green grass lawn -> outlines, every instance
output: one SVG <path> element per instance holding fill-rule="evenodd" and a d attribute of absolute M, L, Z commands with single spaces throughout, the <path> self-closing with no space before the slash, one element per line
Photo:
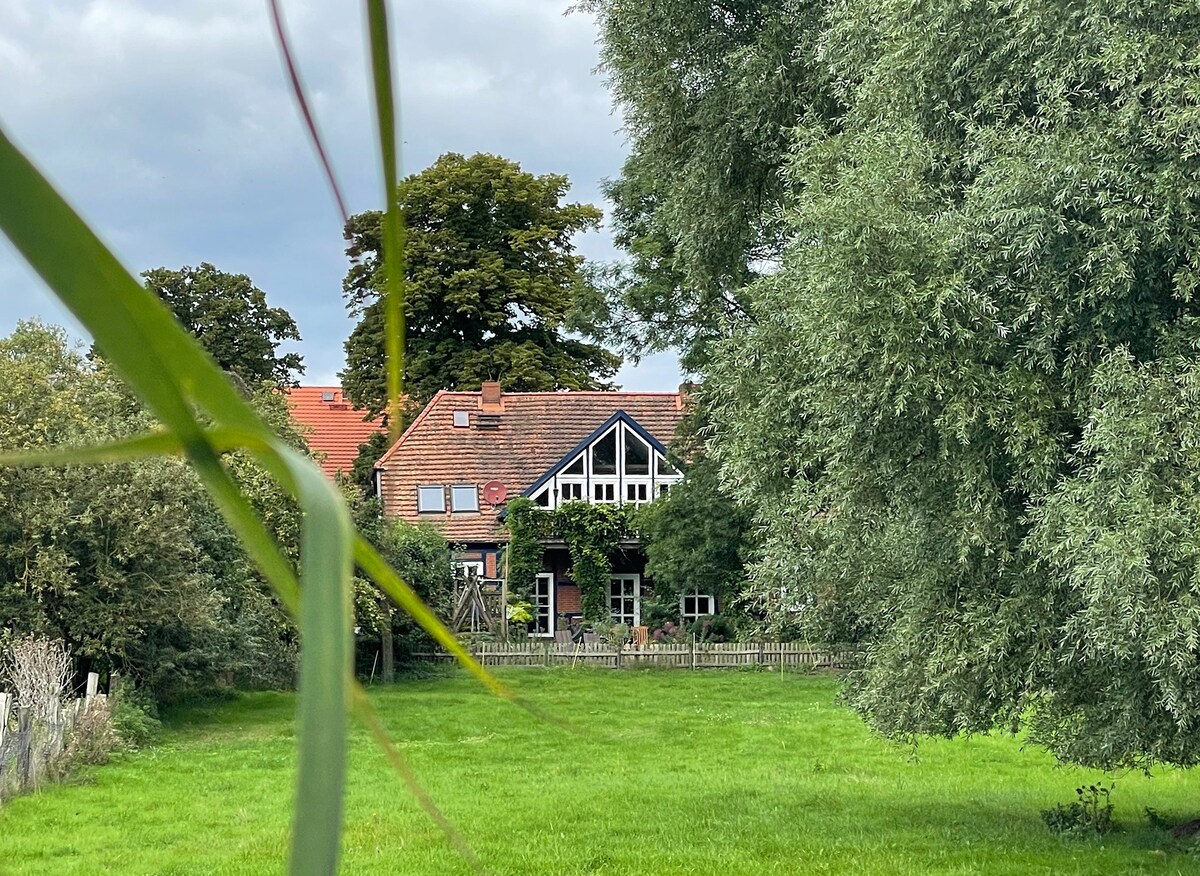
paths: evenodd
<path fill-rule="evenodd" d="M 1200 864 L 1146 824 L 1144 806 L 1178 818 L 1200 814 L 1200 774 L 1171 770 L 1117 776 L 1113 798 L 1122 831 L 1101 841 L 1063 840 L 1047 833 L 1038 811 L 1074 799 L 1075 785 L 1099 779 L 1098 773 L 1056 768 L 1048 756 L 1005 737 L 926 742 L 915 751 L 874 737 L 853 714 L 834 704 L 836 684 L 830 678 L 743 672 L 531 670 L 500 672 L 506 682 L 553 713 L 574 722 L 576 732 L 546 723 L 491 697 L 464 676 L 445 676 L 377 690 L 373 698 L 424 782 L 490 871 L 499 874 L 859 874 L 1200 873 Z M 251 874 L 281 872 L 284 861 L 294 761 L 292 695 L 262 694 L 176 714 L 162 743 L 57 787 L 0 807 L 0 874 Z M 458 874 L 473 871 L 408 796 L 364 733 L 354 732 L 342 872 Z"/>

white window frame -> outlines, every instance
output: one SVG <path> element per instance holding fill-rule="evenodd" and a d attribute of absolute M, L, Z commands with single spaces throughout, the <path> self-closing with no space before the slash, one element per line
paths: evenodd
<path fill-rule="evenodd" d="M 461 578 L 464 582 L 470 579 L 470 573 L 474 572 L 477 581 L 482 580 L 485 575 L 485 562 L 482 560 L 453 560 L 452 565 L 456 574 L 456 578 Z"/>
<path fill-rule="evenodd" d="M 641 622 L 641 575 L 636 573 L 618 573 L 609 576 L 607 599 L 610 617 L 614 623 L 623 623 L 633 627 L 639 626 Z M 623 602 L 627 597 L 624 588 L 625 584 L 632 584 L 633 611 L 631 616 L 626 614 L 623 610 L 619 613 L 613 611 L 613 598 L 620 598 Z M 614 586 L 619 584 L 623 587 L 618 597 L 614 597 Z"/>
<path fill-rule="evenodd" d="M 451 502 L 451 513 L 470 513 L 479 511 L 479 492 L 477 484 L 452 484 L 450 488 Z M 456 491 L 471 491 L 471 507 L 459 507 L 456 498 Z"/>
<path fill-rule="evenodd" d="M 701 617 L 712 615 L 716 613 L 716 600 L 714 595 L 710 593 L 704 593 L 694 590 L 681 595 L 680 602 L 680 618 L 682 623 L 691 623 L 696 621 Z M 707 600 L 708 611 L 690 613 L 686 611 L 686 601 L 690 598 L 696 600 L 695 604 L 697 608 L 701 599 Z"/>
<path fill-rule="evenodd" d="M 556 620 L 555 604 L 556 600 L 556 587 L 554 574 L 550 572 L 539 572 L 535 577 L 535 584 L 532 596 L 532 605 L 534 630 L 530 633 L 530 637 L 545 638 L 552 638 L 555 632 Z M 545 618 L 545 630 L 539 629 L 540 621 Z M 545 586 L 544 595 L 541 589 Z"/>
<path fill-rule="evenodd" d="M 417 509 L 418 513 L 444 513 L 446 504 L 445 486 L 440 484 L 425 484 L 417 486 Z M 437 490 L 441 500 L 436 508 L 429 507 L 425 507 L 424 498 L 424 491 L 432 491 Z"/>

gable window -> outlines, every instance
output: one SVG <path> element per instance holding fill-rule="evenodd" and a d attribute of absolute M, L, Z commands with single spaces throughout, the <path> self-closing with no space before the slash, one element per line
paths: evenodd
<path fill-rule="evenodd" d="M 664 456 L 658 454 L 657 461 L 657 473 L 661 476 L 679 476 L 680 472 L 671 465 Z"/>
<path fill-rule="evenodd" d="M 592 446 L 592 475 L 615 475 L 617 471 L 617 430 L 614 428 Z"/>
<path fill-rule="evenodd" d="M 710 594 L 706 594 L 694 591 L 683 596 L 681 602 L 681 620 L 685 623 L 695 622 L 701 617 L 715 614 L 715 598 Z"/>
<path fill-rule="evenodd" d="M 445 493 L 443 485 L 427 485 L 418 487 L 418 513 L 439 513 L 445 511 Z"/>
<path fill-rule="evenodd" d="M 563 475 L 584 477 L 584 457 L 581 453 L 579 457 L 562 471 Z"/>
<path fill-rule="evenodd" d="M 479 510 L 478 499 L 478 490 L 475 484 L 469 485 L 452 485 L 451 490 L 451 512 L 474 512 Z"/>
<path fill-rule="evenodd" d="M 646 476 L 650 474 L 650 447 L 627 426 L 624 430 L 624 469 L 626 474 Z"/>
<path fill-rule="evenodd" d="M 550 490 L 548 486 L 537 493 L 533 498 L 534 503 L 539 507 L 546 508 L 550 506 Z"/>

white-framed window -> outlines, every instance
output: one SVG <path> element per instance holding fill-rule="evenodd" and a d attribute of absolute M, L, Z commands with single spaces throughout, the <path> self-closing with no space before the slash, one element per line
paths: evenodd
<path fill-rule="evenodd" d="M 595 503 L 616 503 L 616 486 L 615 482 L 607 481 L 593 483 L 593 498 Z"/>
<path fill-rule="evenodd" d="M 649 491 L 649 484 L 642 482 L 631 482 L 626 484 L 626 502 L 636 504 L 641 504 L 648 501 Z"/>
<path fill-rule="evenodd" d="M 481 580 L 484 576 L 485 567 L 483 560 L 456 560 L 452 563 L 454 570 L 456 579 L 465 583 L 474 580 Z"/>
<path fill-rule="evenodd" d="M 475 512 L 479 510 L 477 485 L 472 484 L 466 485 L 451 485 L 451 512 Z"/>
<path fill-rule="evenodd" d="M 465 410 L 455 410 L 453 413 L 453 426 L 456 428 L 469 428 L 469 412 Z"/>
<path fill-rule="evenodd" d="M 716 602 L 713 595 L 693 591 L 682 596 L 681 603 L 681 620 L 685 623 L 691 623 L 704 616 L 716 614 Z"/>
<path fill-rule="evenodd" d="M 534 495 L 533 500 L 536 505 L 543 508 L 546 508 L 550 506 L 550 487 L 547 486 Z"/>
<path fill-rule="evenodd" d="M 548 637 L 554 634 L 555 619 L 554 604 L 554 575 L 550 573 L 539 573 L 536 575 L 532 597 L 533 620 L 530 629 L 531 635 Z"/>
<path fill-rule="evenodd" d="M 559 493 L 559 505 L 571 501 L 581 501 L 584 497 L 584 484 L 581 482 L 564 482 L 560 484 Z"/>
<path fill-rule="evenodd" d="M 618 429 L 614 427 L 594 442 L 591 448 L 591 472 L 593 476 L 616 476 L 618 471 L 617 446 L 617 435 Z"/>
<path fill-rule="evenodd" d="M 640 436 L 626 425 L 624 428 L 623 455 L 624 473 L 629 476 L 650 476 L 651 448 Z"/>
<path fill-rule="evenodd" d="M 445 491 L 443 485 L 423 485 L 418 487 L 418 513 L 439 513 L 445 511 Z"/>
<path fill-rule="evenodd" d="M 614 623 L 625 624 L 629 626 L 636 626 L 640 624 L 640 574 L 620 574 L 610 576 L 609 591 L 609 600 L 610 614 Z"/>

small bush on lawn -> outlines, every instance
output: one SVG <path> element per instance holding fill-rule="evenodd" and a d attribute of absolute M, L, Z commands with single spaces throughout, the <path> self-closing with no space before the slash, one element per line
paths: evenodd
<path fill-rule="evenodd" d="M 130 681 L 122 679 L 113 685 L 113 691 L 110 699 L 113 729 L 121 744 L 127 748 L 135 750 L 153 741 L 161 730 L 162 726 L 155 701 L 148 689 L 135 687 Z"/>
<path fill-rule="evenodd" d="M 1076 788 L 1077 800 L 1067 805 L 1062 804 L 1041 812 L 1042 819 L 1053 834 L 1082 837 L 1091 837 L 1105 835 L 1116 829 L 1112 818 L 1113 808 L 1110 798 L 1112 786 L 1106 787 L 1102 783 Z"/>

